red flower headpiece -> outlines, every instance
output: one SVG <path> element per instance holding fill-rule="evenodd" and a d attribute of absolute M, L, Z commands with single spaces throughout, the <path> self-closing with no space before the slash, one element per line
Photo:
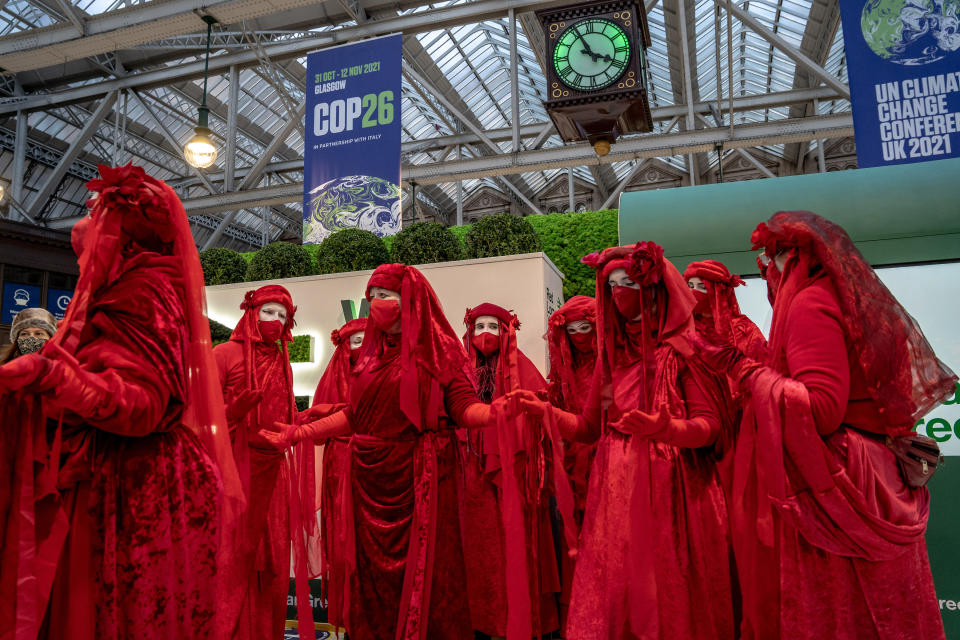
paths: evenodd
<path fill-rule="evenodd" d="M 477 318 L 484 316 L 491 316 L 496 318 L 504 327 L 513 326 L 515 330 L 520 328 L 520 322 L 516 315 L 512 311 L 491 303 L 483 303 L 475 307 L 467 309 L 464 318 L 464 324 L 468 329 L 472 329 L 472 326 Z"/>
<path fill-rule="evenodd" d="M 648 241 L 642 241 L 637 243 L 630 257 L 630 262 L 626 269 L 628 274 L 633 281 L 645 287 L 653 285 L 661 281 L 663 277 L 664 263 L 664 252 L 662 247 L 654 242 Z"/>
<path fill-rule="evenodd" d="M 331 331 L 331 340 L 336 348 L 348 340 L 354 334 L 361 331 L 365 331 L 367 320 L 366 318 L 352 319 L 338 329 Z"/>

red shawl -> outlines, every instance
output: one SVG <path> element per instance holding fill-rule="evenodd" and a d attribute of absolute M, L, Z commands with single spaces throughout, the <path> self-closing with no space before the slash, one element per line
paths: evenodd
<path fill-rule="evenodd" d="M 179 421 L 197 435 L 218 467 L 223 483 L 221 514 L 222 551 L 233 547 L 237 515 L 243 508 L 244 496 L 232 455 L 223 402 L 212 355 L 202 269 L 184 209 L 174 191 L 164 183 L 147 176 L 142 168 L 130 164 L 116 169 L 99 164 L 100 179 L 91 180 L 86 187 L 100 195 L 91 204 L 90 215 L 79 223 L 74 235 L 82 238 L 85 249 L 79 257 L 80 277 L 67 313 L 44 351 L 45 357 L 74 356 L 83 343 L 91 338 L 88 319 L 101 293 L 116 283 L 146 249 L 177 260 L 183 286 L 178 291 L 186 319 L 188 340 L 184 347 L 184 378 L 169 385 L 171 389 L 184 388 L 185 405 Z M 9 493 L 0 493 L 0 536 L 4 549 L 4 573 L 0 588 L 4 605 L 2 629 L 18 629 L 18 638 L 35 638 L 48 600 L 66 524 L 62 506 L 51 509 L 47 498 L 57 495 L 61 434 L 59 425 L 50 443 L 46 433 L 46 421 L 38 397 L 22 395 L 16 400 L 6 400 L 3 404 L 17 410 L 16 418 L 4 422 L 19 424 L 15 437 L 8 434 L 2 442 L 3 458 L 16 461 Z M 170 369 L 157 359 L 158 373 L 162 375 Z"/>

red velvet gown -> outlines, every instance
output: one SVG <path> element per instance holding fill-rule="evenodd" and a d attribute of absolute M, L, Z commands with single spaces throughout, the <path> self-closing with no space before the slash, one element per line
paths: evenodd
<path fill-rule="evenodd" d="M 642 592 L 655 601 L 658 625 L 648 628 L 652 638 L 728 639 L 734 637 L 727 519 L 725 505 L 714 467 L 715 461 L 709 447 L 688 450 L 652 440 L 640 440 L 606 427 L 637 406 L 638 365 L 622 359 L 613 370 L 613 404 L 605 411 L 600 409 L 599 368 L 583 414 L 593 438 L 600 437 L 591 476 L 585 517 L 576 564 L 566 637 L 572 640 L 641 638 L 630 631 L 631 599 Z M 716 439 L 721 427 L 713 398 L 706 394 L 681 359 L 670 380 L 656 376 L 679 395 L 671 402 L 675 417 L 707 420 Z M 649 492 L 649 509 L 642 530 L 635 530 L 631 523 L 636 502 L 635 489 L 644 485 Z M 657 346 L 657 362 L 680 357 L 670 355 L 671 346 Z M 649 579 L 638 581 L 637 564 L 648 563 Z"/>
<path fill-rule="evenodd" d="M 290 367 L 278 346 L 259 342 L 254 345 L 254 370 L 264 397 L 258 406 L 251 409 L 250 426 L 246 419 L 230 424 L 231 438 L 243 482 L 245 476 L 239 429 L 245 429 L 249 464 L 249 485 L 244 487 L 248 500 L 240 561 L 243 565 L 240 575 L 247 588 L 238 595 L 242 600 L 235 637 L 242 640 L 278 638 L 282 635 L 286 617 L 286 605 L 290 576 L 290 468 L 285 454 L 256 433 L 261 429 L 273 430 L 273 421 L 292 421 L 293 405 L 292 389 L 287 388 L 284 367 Z M 248 389 L 242 342 L 230 341 L 213 348 L 224 392 L 224 401 L 229 407 L 239 393 Z"/>
<path fill-rule="evenodd" d="M 435 427 L 418 430 L 402 412 L 399 401 L 402 369 L 399 344 L 388 345 L 375 364 L 360 371 L 352 382 L 350 412 L 352 460 L 352 496 L 357 568 L 349 576 L 350 601 L 349 630 L 350 640 L 390 640 L 397 637 L 398 621 L 418 614 L 428 621 L 425 637 L 434 640 L 460 640 L 471 637 L 459 524 L 456 486 L 458 470 L 454 431 L 456 422 L 477 398 L 466 376 L 460 372 L 442 391 L 444 408 Z M 426 574 L 432 577 L 432 586 L 422 602 L 416 601 Z M 407 573 L 405 568 L 412 563 L 418 567 Z M 402 603 L 410 601 L 408 609 L 401 611 Z M 404 591 L 415 596 L 404 599 Z M 431 522 L 437 528 L 431 534 Z"/>
<path fill-rule="evenodd" d="M 460 431 L 464 460 L 461 516 L 472 629 L 494 636 L 506 636 L 508 603 L 506 579 L 507 572 L 502 500 L 502 465 L 495 429 L 475 429 Z M 561 588 L 550 520 L 548 482 L 543 481 L 544 489 L 536 502 L 535 529 L 532 536 L 537 542 L 537 553 L 527 555 L 530 566 L 527 575 L 536 577 L 535 591 L 540 595 L 537 612 L 532 611 L 539 628 L 533 628 L 537 637 L 559 628 L 556 596 Z M 546 390 L 546 382 L 533 363 L 518 349 L 520 388 L 536 392 Z M 515 464 L 518 477 L 524 474 L 520 468 L 535 465 L 538 461 L 526 459 Z M 498 383 L 493 399 L 502 396 L 504 392 Z M 535 560 L 539 566 L 531 566 Z"/>
<path fill-rule="evenodd" d="M 117 281 L 97 293 L 85 322 L 86 337 L 74 355 L 85 370 L 114 378 L 111 385 L 116 394 L 109 414 L 91 418 L 64 412 L 59 459 L 51 479 L 59 493 L 62 517 L 50 519 L 51 533 L 48 543 L 66 536 L 62 553 L 48 558 L 57 575 L 37 576 L 41 582 L 54 578 L 41 638 L 101 639 L 214 637 L 220 481 L 216 468 L 193 432 L 181 424 L 185 397 L 184 351 L 187 340 L 178 259 L 145 252 L 129 259 Z M 59 411 L 48 424 L 50 442 L 55 442 Z M 13 638 L 15 628 L 0 629 L 0 638 Z M 4 589 L 4 607 L 13 607 L 13 596 Z M 38 522 L 51 514 L 38 504 Z M 4 467 L 14 470 L 14 460 L 6 460 Z M 56 545 L 39 548 L 41 556 Z M 11 568 L 4 555 L 4 570 Z"/>
<path fill-rule="evenodd" d="M 836 292 L 829 279 L 823 276 L 797 293 L 788 309 L 783 346 L 773 356 L 773 371 L 763 368 L 751 376 L 750 385 L 758 415 L 779 394 L 795 409 L 785 412 L 782 423 L 777 417 L 752 429 L 751 415 L 746 416 L 737 445 L 734 492 L 732 498 L 734 541 L 744 594 L 744 638 L 837 639 L 928 639 L 944 637 L 923 536 L 928 510 L 928 490 L 908 488 L 904 482 L 893 454 L 880 439 L 865 433 L 887 434 L 887 422 L 871 398 L 856 356 L 848 348 Z M 794 488 L 820 482 L 810 461 L 827 460 L 831 480 L 845 493 L 863 495 L 857 518 L 836 522 L 833 514 L 846 512 L 847 502 L 827 480 L 821 494 L 805 490 L 774 500 L 775 508 L 758 509 L 759 486 L 753 460 L 753 449 L 761 447 L 760 464 L 771 479 L 784 475 Z M 756 543 L 765 530 L 772 533 L 773 547 Z M 774 454 L 781 445 L 792 460 L 787 465 Z"/>

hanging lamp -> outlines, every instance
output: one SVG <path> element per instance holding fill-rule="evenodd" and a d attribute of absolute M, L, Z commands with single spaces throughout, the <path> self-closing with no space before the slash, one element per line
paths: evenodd
<path fill-rule="evenodd" d="M 198 118 L 197 125 L 194 130 L 195 134 L 184 146 L 184 156 L 188 164 L 197 168 L 206 168 L 214 164 L 218 154 L 216 146 L 213 142 L 212 133 L 208 125 L 209 110 L 206 103 L 209 62 L 212 27 L 217 21 L 214 17 L 206 15 L 201 18 L 207 25 L 206 56 L 205 58 L 204 79 L 202 101 L 198 111 Z"/>

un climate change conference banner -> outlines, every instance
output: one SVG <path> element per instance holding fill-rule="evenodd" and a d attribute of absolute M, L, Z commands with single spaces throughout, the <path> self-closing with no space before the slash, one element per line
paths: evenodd
<path fill-rule="evenodd" d="M 960 0 L 844 0 L 840 3 L 849 77 L 859 167 L 867 167 L 960 157 L 960 7 Z"/>
<path fill-rule="evenodd" d="M 381 237 L 397 233 L 401 223 L 400 187 L 401 143 L 401 36 L 397 34 L 327 49 L 309 54 L 307 58 L 307 105 L 305 119 L 303 243 L 319 243 L 332 233 L 345 228 L 357 228 L 370 231 Z"/>

